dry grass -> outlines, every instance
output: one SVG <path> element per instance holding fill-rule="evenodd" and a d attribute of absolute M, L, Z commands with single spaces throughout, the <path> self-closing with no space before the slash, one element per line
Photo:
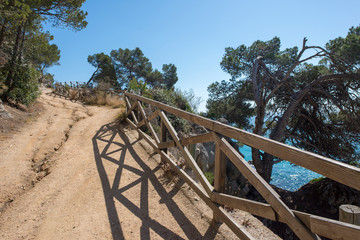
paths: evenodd
<path fill-rule="evenodd" d="M 79 90 L 71 89 L 69 93 L 69 96 L 70 100 L 77 100 L 77 95 Z"/>
<path fill-rule="evenodd" d="M 120 114 L 119 112 L 115 118 L 115 120 L 119 123 L 125 123 L 126 121 L 126 116 L 127 118 L 126 113 L 126 111 L 124 107 L 120 112 Z"/>
<path fill-rule="evenodd" d="M 117 108 L 124 107 L 125 105 L 124 101 L 120 96 L 107 94 L 104 92 L 96 92 L 96 93 L 92 95 L 86 96 L 84 100 L 85 104 L 92 105 L 102 106 L 104 105 L 111 106 L 115 108 Z"/>

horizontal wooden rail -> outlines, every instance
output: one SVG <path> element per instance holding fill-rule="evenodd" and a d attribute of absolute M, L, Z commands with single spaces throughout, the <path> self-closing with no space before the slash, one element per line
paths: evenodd
<path fill-rule="evenodd" d="M 360 233 L 360 226 L 345 223 L 320 217 L 310 214 L 298 211 L 291 210 L 313 233 L 332 239 L 351 239 L 356 240 Z M 228 206 L 245 211 L 257 216 L 265 218 L 271 220 L 286 223 L 286 220 L 281 216 L 276 213 L 270 204 L 262 203 L 225 194 L 213 192 L 211 197 L 213 201 L 219 204 Z M 319 227 L 320 224 L 323 227 Z"/>
<path fill-rule="evenodd" d="M 240 239 L 253 239 L 247 232 L 245 228 L 232 219 L 221 206 L 227 206 L 240 209 L 271 220 L 286 223 L 300 239 L 319 239 L 318 235 L 335 239 L 356 239 L 360 234 L 360 227 L 289 209 L 281 198 L 272 188 L 244 159 L 237 150 L 232 147 L 225 137 L 233 138 L 241 142 L 312 170 L 356 189 L 360 189 L 360 169 L 351 166 L 277 142 L 242 130 L 177 109 L 159 102 L 129 93 L 125 93 L 125 100 L 127 108 L 127 122 L 138 131 L 140 137 L 147 141 L 161 157 L 162 161 L 167 162 L 173 169 L 202 199 L 214 211 L 214 219 L 224 221 Z M 268 203 L 261 203 L 228 195 L 223 193 L 226 175 L 226 157 L 232 162 Z M 214 188 L 210 184 L 195 161 L 194 157 L 190 153 L 187 146 L 207 142 L 215 142 L 215 155 Z M 173 114 L 179 117 L 207 128 L 210 132 L 184 138 L 180 138 L 168 119 L 165 112 Z M 190 166 L 201 186 L 197 183 L 167 155 L 167 148 L 178 147 L 188 166 Z M 150 121 L 156 118 L 160 121 L 160 132 L 158 136 Z M 148 116 L 143 109 L 144 103 L 149 104 L 157 109 Z M 151 136 L 141 130 L 140 126 L 146 126 Z M 171 136 L 172 140 L 167 140 L 167 136 Z M 133 101 L 131 105 L 129 98 Z"/>
<path fill-rule="evenodd" d="M 360 169 L 356 167 L 336 161 L 332 159 L 296 148 L 252 133 L 205 118 L 167 105 L 153 100 L 149 99 L 130 93 L 125 93 L 125 95 L 156 107 L 162 110 L 175 115 L 191 122 L 195 123 L 215 132 L 239 141 L 250 146 L 264 151 L 270 154 L 308 169 L 346 185 L 356 189 L 360 191 Z"/>

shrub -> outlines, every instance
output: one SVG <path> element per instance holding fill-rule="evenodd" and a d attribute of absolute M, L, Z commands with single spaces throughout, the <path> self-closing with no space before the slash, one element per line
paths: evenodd
<path fill-rule="evenodd" d="M 112 96 L 104 91 L 98 91 L 93 94 L 91 94 L 87 95 L 84 99 L 85 104 L 90 105 L 95 105 L 100 106 L 104 105 L 111 106 L 115 108 L 125 107 L 124 106 L 124 101 L 119 97 L 121 96 L 114 95 L 116 96 Z"/>
<path fill-rule="evenodd" d="M 149 93 L 149 88 L 148 88 L 146 83 L 140 80 L 141 81 L 137 81 L 134 77 L 129 83 L 129 91 L 142 96 L 144 97 L 151 98 L 151 95 Z"/>
<path fill-rule="evenodd" d="M 124 109 L 123 109 L 116 115 L 115 120 L 120 123 L 125 123 L 126 121 L 126 116 L 127 118 L 126 114 L 126 110 Z"/>
<path fill-rule="evenodd" d="M 14 83 L 10 91 L 6 93 L 8 98 L 13 100 L 18 103 L 24 104 L 24 105 L 28 106 L 34 102 L 35 102 L 37 98 L 40 94 L 39 89 L 39 84 L 38 80 L 40 76 L 39 72 L 33 67 L 29 66 L 16 66 L 15 69 L 14 79 Z"/>
<path fill-rule="evenodd" d="M 78 90 L 72 89 L 70 90 L 69 91 L 69 99 L 72 100 L 77 100 Z"/>
<path fill-rule="evenodd" d="M 214 183 L 214 176 L 213 172 L 205 172 L 204 174 L 207 179 L 212 186 Z"/>
<path fill-rule="evenodd" d="M 187 97 L 187 92 L 182 92 L 182 91 L 178 89 L 174 90 L 162 89 L 153 89 L 150 91 L 152 99 L 177 108 L 193 113 L 194 112 L 192 107 L 191 106 L 190 102 Z M 188 133 L 191 129 L 191 127 L 187 121 L 172 114 L 168 114 L 168 116 L 169 120 L 174 127 L 177 131 L 181 131 L 185 133 Z"/>

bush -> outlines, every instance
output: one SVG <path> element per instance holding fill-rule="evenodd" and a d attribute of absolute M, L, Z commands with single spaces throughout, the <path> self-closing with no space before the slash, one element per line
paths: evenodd
<path fill-rule="evenodd" d="M 160 102 L 189 112 L 193 112 L 191 107 L 189 103 L 180 90 L 172 91 L 174 90 L 160 89 L 152 89 L 150 92 L 153 99 Z M 188 133 L 191 129 L 191 127 L 187 121 L 172 114 L 168 114 L 168 118 L 171 123 L 175 129 L 175 130 L 185 132 L 183 133 Z"/>
<path fill-rule="evenodd" d="M 116 115 L 115 120 L 116 121 L 119 123 L 125 123 L 126 121 L 126 116 L 127 118 L 126 114 L 126 110 L 124 109 L 123 109 Z"/>
<path fill-rule="evenodd" d="M 111 106 L 115 108 L 125 107 L 124 106 L 124 100 L 121 99 L 120 96 L 114 95 L 116 96 L 112 96 L 104 91 L 96 91 L 95 93 L 87 95 L 84 99 L 85 104 L 90 105 L 95 105 L 99 106 L 104 105 Z"/>
<path fill-rule="evenodd" d="M 201 99 L 195 96 L 192 90 L 188 91 L 182 91 L 179 89 L 175 89 L 155 88 L 149 89 L 146 84 L 142 81 L 137 81 L 134 77 L 129 83 L 129 91 L 134 93 L 157 101 L 166 104 L 183 110 L 191 113 L 195 112 L 199 104 Z M 172 114 L 168 114 L 169 120 L 173 126 L 177 131 L 181 131 L 187 134 L 191 129 L 191 127 L 187 121 Z"/>
<path fill-rule="evenodd" d="M 212 172 L 205 172 L 204 174 L 207 179 L 211 185 L 214 185 L 214 173 Z"/>
<path fill-rule="evenodd" d="M 152 96 L 149 93 L 149 88 L 148 88 L 146 83 L 140 80 L 139 83 L 134 77 L 129 83 L 128 90 L 133 93 L 140 95 L 144 97 L 150 98 Z"/>
<path fill-rule="evenodd" d="M 14 79 L 14 83 L 10 91 L 6 93 L 8 98 L 13 100 L 18 103 L 24 104 L 24 105 L 28 106 L 34 102 L 35 102 L 37 98 L 40 94 L 39 88 L 39 84 L 38 80 L 40 76 L 39 72 L 33 67 L 29 66 L 16 66 L 15 69 Z"/>

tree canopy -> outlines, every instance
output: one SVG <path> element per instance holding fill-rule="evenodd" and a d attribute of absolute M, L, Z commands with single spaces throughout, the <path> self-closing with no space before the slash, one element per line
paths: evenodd
<path fill-rule="evenodd" d="M 51 79 L 44 70 L 54 64 L 58 64 L 60 56 L 60 51 L 56 45 L 49 42 L 54 38 L 50 33 L 43 30 L 42 25 L 45 22 L 51 22 L 54 26 L 61 27 L 66 27 L 77 31 L 86 27 L 87 23 L 85 20 L 87 13 L 81 10 L 81 8 L 85 0 L 58 0 L 54 1 L 46 0 L 42 1 L 26 0 L 0 0 L 0 79 L 0 83 L 5 84 L 8 90 L 2 97 L 5 100 L 14 95 L 11 91 L 23 92 L 17 96 L 26 95 L 35 96 L 36 86 L 29 87 L 37 82 L 30 78 L 38 77 L 40 81 L 45 78 Z M 22 102 L 21 98 L 17 98 L 18 101 Z M 32 70 L 38 71 L 38 74 Z M 18 86 L 26 86 L 21 88 Z"/>
<path fill-rule="evenodd" d="M 103 53 L 98 53 L 100 54 L 96 54 L 88 56 L 88 61 L 91 65 L 95 67 L 96 69 L 87 83 L 87 85 L 92 81 L 96 83 L 101 83 L 99 82 L 107 83 L 111 86 L 116 88 L 120 85 L 117 81 L 116 73 L 115 68 L 110 57 L 107 55 Z"/>
<path fill-rule="evenodd" d="M 124 88 L 128 88 L 130 83 L 134 78 L 138 83 L 142 82 L 145 83 L 152 88 L 161 88 L 172 89 L 178 80 L 177 73 L 177 67 L 173 64 L 163 64 L 162 72 L 156 69 L 153 69 L 151 62 L 138 47 L 132 50 L 119 48 L 118 50 L 111 50 L 110 56 L 103 53 L 91 55 L 88 58 L 88 62 L 96 68 L 96 69 L 89 81 L 101 82 L 104 78 L 115 80 L 117 81 L 112 81 L 112 85 Z"/>
<path fill-rule="evenodd" d="M 127 85 L 135 77 L 138 81 L 145 80 L 148 75 L 152 72 L 152 65 L 149 60 L 149 59 L 145 57 L 142 51 L 138 48 L 134 49 L 135 50 L 123 49 L 119 48 L 118 50 L 111 50 L 111 57 L 115 66 L 116 71 L 118 79 L 120 85 Z"/>
<path fill-rule="evenodd" d="M 209 117 L 223 117 L 240 127 L 251 128 L 254 133 L 266 136 L 278 141 L 289 143 L 297 147 L 340 160 L 348 163 L 360 159 L 356 148 L 360 142 L 360 127 L 357 123 L 360 119 L 360 111 L 359 86 L 360 82 L 359 63 L 360 40 L 360 27 L 350 29 L 348 35 L 344 38 L 340 37 L 330 41 L 323 47 L 307 45 L 307 39 L 304 39 L 301 49 L 297 47 L 280 50 L 280 40 L 277 36 L 268 41 L 256 41 L 250 46 L 241 45 L 236 48 L 227 47 L 220 65 L 222 69 L 232 77 L 229 81 L 215 82 L 208 87 L 209 97 L 207 104 Z M 272 166 L 278 161 L 272 156 L 253 148 L 252 153 L 253 162 L 257 170 L 268 182 L 271 178 Z M 254 126 L 250 126 L 250 119 L 255 116 Z M 313 64 L 315 58 L 321 60 L 319 64 Z"/>

